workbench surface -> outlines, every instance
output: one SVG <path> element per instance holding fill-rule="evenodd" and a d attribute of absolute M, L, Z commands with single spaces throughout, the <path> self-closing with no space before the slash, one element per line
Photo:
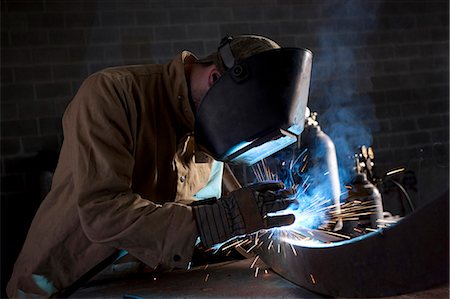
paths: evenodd
<path fill-rule="evenodd" d="M 203 297 L 216 298 L 230 297 L 239 298 L 259 298 L 263 297 L 270 298 L 325 298 L 298 286 L 284 279 L 275 273 L 269 270 L 267 266 L 259 260 L 251 267 L 255 259 L 246 259 L 201 266 L 185 271 L 180 270 L 155 274 L 147 273 L 134 276 L 119 280 L 115 279 L 110 281 L 97 282 L 80 289 L 69 298 L 126 298 L 127 294 L 138 298 L 181 298 L 199 298 Z"/>
<path fill-rule="evenodd" d="M 200 266 L 186 271 L 180 270 L 155 274 L 149 273 L 130 276 L 122 279 L 105 280 L 91 283 L 75 292 L 70 298 L 121 298 L 125 299 L 138 298 L 229 298 L 327 298 L 296 285 L 281 277 L 269 269 L 260 259 L 252 266 L 254 258 Z M 449 294 L 448 284 L 436 288 L 415 293 L 392 297 L 397 299 L 414 298 L 448 298 Z"/>

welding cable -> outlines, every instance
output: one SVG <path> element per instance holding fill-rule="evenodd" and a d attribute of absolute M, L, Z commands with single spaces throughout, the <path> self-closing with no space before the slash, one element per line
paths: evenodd
<path fill-rule="evenodd" d="M 112 264 L 129 253 L 125 250 L 119 249 L 112 254 L 96 265 L 94 267 L 84 274 L 77 280 L 69 286 L 52 295 L 50 298 L 67 298 L 77 291 L 78 289 L 86 283 L 92 278 L 103 270 L 107 267 Z"/>
<path fill-rule="evenodd" d="M 396 185 L 401 191 L 404 195 L 409 206 L 411 210 L 412 211 L 416 210 L 409 195 L 405 188 L 402 185 L 396 181 L 392 179 L 391 179 L 387 181 L 390 181 Z"/>

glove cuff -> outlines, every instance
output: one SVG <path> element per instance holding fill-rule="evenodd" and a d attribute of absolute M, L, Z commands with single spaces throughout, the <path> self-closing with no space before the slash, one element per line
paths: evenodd
<path fill-rule="evenodd" d="M 221 243 L 229 239 L 232 235 L 231 222 L 228 218 L 227 212 L 224 206 L 219 202 L 221 201 L 217 201 L 213 204 L 198 205 L 192 206 L 193 212 L 196 222 L 201 241 L 202 241 L 203 245 L 209 248 L 216 244 Z"/>
<path fill-rule="evenodd" d="M 264 219 L 261 214 L 256 212 L 260 210 L 256 201 L 255 198 L 257 196 L 256 191 L 254 191 L 249 188 L 243 188 L 236 191 L 234 195 L 237 204 L 241 215 L 243 219 L 246 233 L 251 233 L 259 230 L 265 227 Z"/>

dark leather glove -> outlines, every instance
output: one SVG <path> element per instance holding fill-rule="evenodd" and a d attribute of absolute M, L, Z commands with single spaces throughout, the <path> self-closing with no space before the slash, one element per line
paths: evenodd
<path fill-rule="evenodd" d="M 234 191 L 227 196 L 217 199 L 214 198 L 197 202 L 192 205 L 194 215 L 203 245 L 209 247 L 227 240 L 234 236 L 252 233 L 261 229 L 293 224 L 295 218 L 293 214 L 274 216 L 267 216 L 268 213 L 276 212 L 287 208 L 295 200 L 289 197 L 294 193 L 289 189 L 284 189 L 283 183 L 270 181 L 257 183 Z"/>

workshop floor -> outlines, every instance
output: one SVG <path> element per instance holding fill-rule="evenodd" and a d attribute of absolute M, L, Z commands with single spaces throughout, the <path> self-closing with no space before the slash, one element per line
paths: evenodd
<path fill-rule="evenodd" d="M 258 298 L 327 298 L 318 294 L 313 293 L 286 280 L 268 269 L 264 263 L 258 260 L 252 268 L 253 259 L 246 259 L 197 267 L 187 271 L 177 271 L 154 274 L 149 273 L 118 280 L 117 279 L 99 282 L 80 289 L 69 298 L 121 298 L 125 299 L 140 298 Z M 389 298 L 407 299 L 412 298 L 449 298 L 449 289 L 447 285 L 429 290 Z"/>

